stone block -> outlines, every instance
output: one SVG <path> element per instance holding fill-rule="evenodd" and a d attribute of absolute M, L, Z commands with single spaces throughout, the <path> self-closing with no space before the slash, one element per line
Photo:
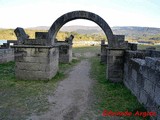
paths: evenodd
<path fill-rule="evenodd" d="M 143 89 L 144 87 L 144 79 L 142 75 L 143 74 L 138 73 L 137 76 L 137 85 L 141 88 Z"/>
<path fill-rule="evenodd" d="M 160 107 L 160 87 L 156 85 L 155 90 L 155 95 L 154 93 L 155 97 L 155 101 Z"/>
<path fill-rule="evenodd" d="M 72 61 L 72 46 L 68 44 L 62 44 L 64 43 L 60 44 L 59 45 L 59 62 L 62 63 L 68 63 Z"/>
<path fill-rule="evenodd" d="M 149 97 L 147 93 L 143 90 L 141 90 L 140 93 L 140 98 L 139 99 L 140 103 L 146 104 L 147 102 L 148 97 Z"/>
<path fill-rule="evenodd" d="M 48 32 L 35 32 L 35 38 L 38 39 L 47 39 Z"/>
<path fill-rule="evenodd" d="M 15 71 L 17 79 L 32 80 L 47 80 L 52 78 L 53 77 L 54 77 L 58 70 L 58 66 L 59 60 L 58 62 L 59 57 L 59 53 L 58 48 L 53 48 L 48 47 L 41 48 L 43 47 L 38 48 L 38 47 L 33 48 L 35 47 L 31 48 L 15 48 L 15 51 L 17 52 L 26 53 L 19 56 L 14 57 L 16 58 L 16 64 Z"/>
<path fill-rule="evenodd" d="M 149 57 L 147 57 L 145 58 L 146 64 L 146 66 L 150 67 L 150 68 L 155 70 L 156 68 L 156 63 L 157 59 Z"/>
<path fill-rule="evenodd" d="M 116 82 L 117 79 L 117 83 L 118 82 L 123 80 L 123 75 L 124 67 L 123 69 L 124 65 L 123 58 L 124 53 L 123 55 L 124 51 L 122 50 L 117 50 L 107 49 L 107 62 L 108 66 L 107 69 L 108 79 L 114 82 Z"/>
<path fill-rule="evenodd" d="M 158 57 L 156 58 L 160 57 L 160 51 L 152 50 L 150 50 L 151 54 L 150 53 L 150 57 Z"/>
<path fill-rule="evenodd" d="M 152 99 L 154 98 L 155 86 L 151 81 L 145 79 L 144 82 L 144 89 L 148 94 L 149 95 L 150 95 Z"/>
<path fill-rule="evenodd" d="M 157 71 L 160 72 L 160 59 L 157 59 L 156 64 L 155 66 Z"/>
<path fill-rule="evenodd" d="M 137 44 L 129 43 L 128 44 L 129 50 L 131 50 L 136 51 L 137 49 Z"/>
<path fill-rule="evenodd" d="M 112 49 L 114 50 L 110 49 L 112 50 L 108 49 L 107 50 L 107 56 L 123 56 L 124 54 L 124 50 L 116 50 Z"/>
<path fill-rule="evenodd" d="M 140 72 L 143 76 L 144 78 L 148 79 L 149 77 L 148 71 L 148 67 L 147 66 L 143 66 L 140 68 L 142 68 Z"/>
<path fill-rule="evenodd" d="M 48 80 L 55 76 L 57 72 L 57 70 L 56 70 L 52 71 L 54 70 L 48 72 L 40 71 L 32 71 L 28 70 L 30 71 L 26 70 L 20 70 L 16 69 L 15 72 L 16 78 L 22 80 L 20 79 L 25 80 Z"/>
<path fill-rule="evenodd" d="M 16 35 L 18 42 L 18 44 L 24 44 L 24 41 L 30 37 L 25 33 L 25 32 L 23 28 L 17 27 L 14 31 Z"/>
<path fill-rule="evenodd" d="M 139 98 L 140 96 L 141 87 L 138 86 L 136 82 L 135 83 L 134 88 L 133 88 L 135 96 Z"/>
<path fill-rule="evenodd" d="M 160 72 L 157 72 L 156 77 L 156 83 L 155 84 L 160 87 Z"/>
<path fill-rule="evenodd" d="M 132 77 L 131 75 L 132 79 L 133 80 L 136 82 L 137 80 L 137 71 L 134 69 L 132 69 Z"/>
<path fill-rule="evenodd" d="M 45 63 L 41 64 L 43 63 L 39 63 L 25 62 L 16 62 L 16 69 L 22 70 L 26 70 L 30 71 L 28 70 L 33 71 L 51 71 L 52 70 L 54 66 L 53 67 L 54 63 L 53 65 L 54 62 L 50 63 Z"/>

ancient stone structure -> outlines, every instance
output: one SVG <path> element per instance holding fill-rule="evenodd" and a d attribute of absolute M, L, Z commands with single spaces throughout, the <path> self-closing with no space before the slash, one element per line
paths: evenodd
<path fill-rule="evenodd" d="M 101 40 L 101 57 L 100 61 L 101 63 L 105 63 L 106 65 L 107 61 L 107 52 L 108 44 L 105 44 L 105 40 Z"/>
<path fill-rule="evenodd" d="M 65 41 L 56 41 L 56 43 L 59 47 L 59 62 L 62 63 L 70 63 L 72 60 L 72 41 L 74 37 L 72 34 L 68 39 L 67 37 Z"/>
<path fill-rule="evenodd" d="M 74 37 L 72 35 L 63 42 L 57 41 L 56 38 L 57 33 L 62 26 L 66 23 L 72 20 L 79 19 L 85 19 L 90 20 L 98 24 L 102 29 L 106 35 L 108 41 L 108 45 L 105 44 L 105 41 L 102 41 L 101 46 L 101 63 L 107 63 L 106 73 L 107 79 L 113 82 L 123 82 L 132 92 L 136 96 L 140 102 L 144 104 L 148 111 L 156 111 L 157 116 L 150 119 L 156 120 L 160 119 L 160 85 L 160 52 L 155 50 L 153 47 L 146 50 L 137 50 L 137 45 L 129 43 L 125 41 L 125 35 L 113 35 L 112 31 L 108 24 L 99 16 L 93 13 L 85 11 L 74 11 L 65 14 L 58 18 L 52 25 L 48 32 L 35 32 L 36 39 L 29 39 L 29 37 L 22 28 L 17 28 L 15 31 L 18 41 L 18 45 L 13 46 L 15 54 L 18 54 L 15 57 L 16 65 L 15 69 L 16 77 L 20 79 L 33 80 L 46 80 L 50 79 L 55 76 L 58 70 L 58 65 L 59 61 L 66 63 L 70 62 L 72 59 L 72 41 Z"/>
<path fill-rule="evenodd" d="M 29 39 L 28 38 L 23 28 L 17 28 L 15 31 L 18 41 L 19 44 L 13 46 L 15 54 L 21 54 L 21 56 L 15 56 L 15 63 L 16 61 L 15 72 L 16 76 L 18 79 L 31 80 L 48 80 L 55 76 L 58 70 L 58 64 L 59 54 L 58 47 L 56 46 L 51 45 L 49 46 L 46 45 L 45 33 L 36 33 L 36 36 L 37 38 L 33 40 Z"/>
<path fill-rule="evenodd" d="M 7 49 L 9 48 L 5 49 L 0 49 L 0 63 L 5 63 L 10 61 L 14 61 L 14 50 L 12 49 Z"/>
<path fill-rule="evenodd" d="M 160 103 L 160 80 L 160 51 L 157 51 L 148 49 L 146 50 L 133 51 L 129 50 L 125 52 L 124 75 L 124 79 L 123 81 L 124 83 L 132 92 L 138 99 L 140 103 L 141 103 L 145 106 L 148 111 L 153 111 L 157 113 L 156 117 L 151 118 L 154 120 L 159 120 L 160 118 L 160 107 L 159 109 Z"/>
<path fill-rule="evenodd" d="M 128 43 L 124 41 L 124 36 L 122 35 L 113 35 L 113 33 L 111 29 L 107 23 L 99 16 L 93 13 L 85 11 L 74 11 L 65 14 L 58 18 L 52 25 L 48 32 L 48 39 L 47 44 L 50 45 L 54 45 L 56 41 L 55 40 L 57 34 L 60 28 L 66 23 L 73 20 L 78 19 L 86 19 L 94 22 L 100 26 L 104 32 L 108 40 L 108 49 L 111 52 L 117 53 L 115 57 L 113 53 L 111 58 L 110 56 L 109 62 L 113 65 L 107 68 L 108 79 L 115 82 L 122 81 L 123 79 L 123 72 L 121 72 L 118 76 L 113 73 L 117 72 L 117 69 L 112 69 L 118 67 L 118 71 L 123 71 L 123 67 L 120 62 L 117 65 L 117 61 L 122 61 L 124 55 L 119 52 L 120 50 L 123 54 L 122 50 L 123 52 L 126 49 L 128 49 Z M 112 60 L 110 59 L 113 58 Z M 118 53 L 118 57 L 117 55 Z"/>
<path fill-rule="evenodd" d="M 48 32 L 48 44 L 54 44 L 55 39 L 58 32 L 61 27 L 66 23 L 73 20 L 78 19 L 86 19 L 94 22 L 98 24 L 102 29 L 106 35 L 108 39 L 108 42 L 110 47 L 113 47 L 117 44 L 114 44 L 115 40 L 114 42 L 114 36 L 111 29 L 107 23 L 99 16 L 93 13 L 85 11 L 72 11 L 74 12 L 70 12 L 63 15 L 56 20 L 52 25 Z"/>
<path fill-rule="evenodd" d="M 111 29 L 107 23 L 99 16 L 93 13 L 85 11 L 74 11 L 65 14 L 60 17 L 53 23 L 48 32 L 38 32 L 34 35 L 37 37 L 33 40 L 29 39 L 29 37 L 22 28 L 17 28 L 15 31 L 18 41 L 19 46 L 14 46 L 16 52 L 22 51 L 23 49 L 22 50 L 23 46 L 25 48 L 24 52 L 28 54 L 32 51 L 36 51 L 36 48 L 44 48 L 42 47 L 43 45 L 45 49 L 49 48 L 50 50 L 51 46 L 55 49 L 57 48 L 54 46 L 59 46 L 60 54 L 60 62 L 70 62 L 72 58 L 72 42 L 73 36 L 72 36 L 64 42 L 62 43 L 56 41 L 56 36 L 60 28 L 66 23 L 73 20 L 78 19 L 85 19 L 90 20 L 94 22 L 100 26 L 106 35 L 106 36 L 108 40 L 108 48 L 105 49 L 105 45 L 101 45 L 104 46 L 102 51 L 108 51 L 106 52 L 108 53 L 103 52 L 105 57 L 101 57 L 104 58 L 107 56 L 106 62 L 110 64 L 107 68 L 107 79 L 112 80 L 110 81 L 118 82 L 123 80 L 123 64 L 122 66 L 124 49 L 128 49 L 128 43 L 124 41 L 124 36 L 122 35 L 113 35 L 113 33 Z M 47 53 L 46 51 L 46 54 L 50 54 L 49 49 Z M 116 75 L 115 75 L 118 71 L 119 73 L 120 74 Z M 57 56 L 59 55 L 55 55 L 55 57 Z M 28 50 L 25 49 L 29 48 L 28 49 Z M 34 48 L 35 50 L 32 49 Z"/>

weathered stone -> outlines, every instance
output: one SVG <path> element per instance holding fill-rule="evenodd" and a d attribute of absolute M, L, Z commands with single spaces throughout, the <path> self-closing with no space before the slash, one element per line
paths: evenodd
<path fill-rule="evenodd" d="M 156 50 L 156 47 L 147 47 L 146 50 Z"/>
<path fill-rule="evenodd" d="M 72 35 L 70 35 L 70 37 L 65 39 L 65 43 L 66 42 L 71 45 L 73 44 L 73 42 L 74 36 Z"/>
<path fill-rule="evenodd" d="M 140 98 L 139 99 L 141 103 L 146 104 L 147 103 L 148 95 L 143 89 L 140 93 Z"/>
<path fill-rule="evenodd" d="M 28 40 L 24 40 L 23 44 L 26 45 L 38 45 L 45 46 L 47 43 L 46 39 L 26 39 Z"/>
<path fill-rule="evenodd" d="M 107 62 L 107 49 L 108 45 L 106 44 L 101 44 L 101 61 L 99 62 L 104 63 L 106 64 Z"/>
<path fill-rule="evenodd" d="M 14 31 L 16 35 L 18 40 L 18 44 L 24 44 L 24 41 L 30 37 L 25 33 L 25 32 L 23 28 L 17 27 Z"/>
<path fill-rule="evenodd" d="M 155 97 L 155 101 L 160 107 L 160 87 L 158 86 L 156 86 L 155 89 L 155 95 L 154 93 Z"/>
<path fill-rule="evenodd" d="M 18 53 L 24 53 L 20 56 L 16 56 L 15 58 L 16 62 L 15 71 L 16 74 L 15 74 L 18 79 L 31 80 L 46 80 L 50 79 L 55 76 L 58 70 L 58 66 L 59 60 L 58 62 L 59 57 L 59 53 L 58 48 L 50 47 L 39 47 L 37 46 L 33 47 L 33 45 L 30 49 L 29 45 L 27 49 L 27 47 L 20 48 L 23 46 L 15 48 L 15 51 Z"/>
<path fill-rule="evenodd" d="M 57 42 L 58 43 L 60 44 L 58 44 L 59 48 L 59 62 L 62 63 L 68 63 L 72 61 L 72 45 L 68 44 L 69 43 L 59 42 L 61 43 Z"/>
<path fill-rule="evenodd" d="M 35 38 L 38 39 L 47 39 L 48 32 L 35 32 Z"/>
<path fill-rule="evenodd" d="M 119 50 L 109 49 L 107 51 L 107 60 L 108 66 L 106 72 L 107 70 L 107 79 L 109 79 L 111 81 L 115 82 L 119 82 L 123 80 L 123 66 L 124 68 L 123 64 L 124 66 L 123 61 L 123 55 L 124 51 L 123 50 Z"/>
<path fill-rule="evenodd" d="M 101 40 L 101 45 L 104 45 L 105 44 L 105 40 Z"/>
<path fill-rule="evenodd" d="M 156 63 L 157 59 L 149 57 L 147 57 L 145 58 L 146 64 L 147 66 L 153 69 L 155 69 L 156 65 Z"/>
<path fill-rule="evenodd" d="M 14 50 L 12 49 L 0 49 L 0 63 L 5 63 L 10 61 L 14 61 Z"/>
<path fill-rule="evenodd" d="M 85 11 L 72 11 L 74 12 L 70 12 L 65 14 L 60 17 L 53 23 L 48 32 L 48 43 L 49 45 L 53 45 L 55 43 L 54 41 L 59 30 L 64 24 L 72 20 L 79 19 L 85 19 L 90 20 L 98 24 L 102 29 L 106 35 L 107 39 L 108 39 L 109 47 L 113 47 L 115 45 L 114 36 L 112 31 L 108 24 L 99 16 L 93 13 Z"/>
<path fill-rule="evenodd" d="M 144 89 L 150 96 L 150 98 L 151 96 L 153 100 L 154 96 L 154 89 L 155 91 L 154 84 L 152 82 L 146 79 L 145 81 L 144 79 Z"/>
<path fill-rule="evenodd" d="M 128 49 L 131 50 L 136 51 L 137 49 L 137 44 L 129 43 L 128 44 Z"/>
<path fill-rule="evenodd" d="M 137 71 L 133 69 L 132 70 L 132 75 L 131 76 L 132 78 L 136 83 L 137 79 Z"/>

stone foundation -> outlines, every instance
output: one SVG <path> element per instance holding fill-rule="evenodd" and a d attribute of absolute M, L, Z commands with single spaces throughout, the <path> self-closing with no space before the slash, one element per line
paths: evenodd
<path fill-rule="evenodd" d="M 14 46 L 15 52 L 15 54 L 23 54 L 20 56 L 15 56 L 15 63 L 16 61 L 15 72 L 16 78 L 26 80 L 48 80 L 55 76 L 58 70 L 58 64 L 59 52 L 57 47 L 43 46 L 35 46 L 17 45 L 19 46 Z"/>

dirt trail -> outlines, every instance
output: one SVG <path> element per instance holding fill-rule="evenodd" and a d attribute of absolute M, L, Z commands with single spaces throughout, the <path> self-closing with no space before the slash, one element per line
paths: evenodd
<path fill-rule="evenodd" d="M 86 109 L 88 104 L 88 98 L 91 85 L 92 81 L 89 77 L 90 64 L 88 60 L 83 60 L 76 66 L 75 66 L 69 74 L 68 78 L 67 78 L 60 82 L 54 94 L 54 96 L 50 96 L 49 98 L 49 102 L 53 104 L 54 104 L 48 112 L 43 114 L 43 115 L 38 116 L 34 115 L 29 118 L 28 120 L 79 120 L 81 116 L 82 116 Z"/>

